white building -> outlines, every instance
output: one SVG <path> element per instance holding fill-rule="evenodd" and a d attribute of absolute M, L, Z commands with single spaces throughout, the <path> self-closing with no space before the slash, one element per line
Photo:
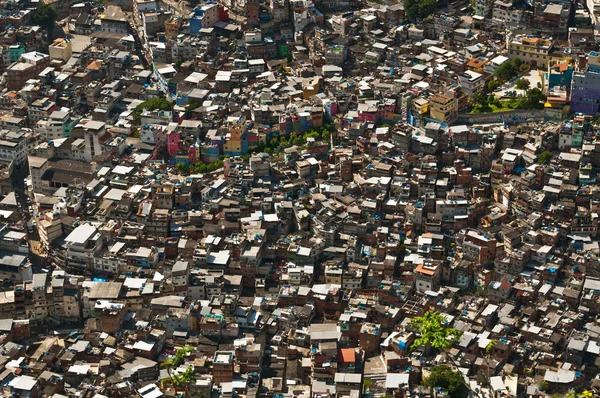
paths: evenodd
<path fill-rule="evenodd" d="M 0 130 L 0 161 L 7 162 L 13 162 L 17 166 L 23 164 L 27 158 L 28 150 L 27 142 L 30 135 L 23 131 L 16 132 L 7 130 Z"/>
<path fill-rule="evenodd" d="M 475 6 L 475 15 L 483 17 L 489 17 L 493 7 L 494 0 L 477 0 Z"/>
<path fill-rule="evenodd" d="M 509 58 L 505 56 L 501 55 L 499 55 L 490 60 L 489 62 L 485 64 L 484 69 L 487 74 L 492 75 L 495 71 L 497 67 L 498 67 L 509 60 Z"/>
<path fill-rule="evenodd" d="M 102 248 L 102 235 L 92 223 L 85 223 L 76 227 L 74 231 L 69 234 L 65 239 L 67 249 L 66 256 L 68 264 L 74 266 L 87 267 L 88 263 L 92 263 L 94 255 Z"/>
<path fill-rule="evenodd" d="M 466 94 L 471 98 L 477 93 L 482 91 L 484 88 L 485 81 L 483 78 L 482 74 L 473 71 L 467 70 L 462 74 L 458 76 L 458 82 L 461 87 L 462 91 Z"/>
<path fill-rule="evenodd" d="M 512 2 L 510 2 L 499 0 L 495 0 L 492 13 L 492 23 L 497 26 L 511 27 L 515 27 L 520 26 L 523 22 L 523 10 L 519 8 L 513 7 Z"/>

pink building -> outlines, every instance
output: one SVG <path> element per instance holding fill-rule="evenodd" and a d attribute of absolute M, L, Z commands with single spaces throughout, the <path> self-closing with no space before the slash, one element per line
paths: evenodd
<path fill-rule="evenodd" d="M 177 155 L 178 153 L 181 136 L 179 132 L 173 132 L 173 131 L 167 133 L 167 149 L 170 156 L 173 157 Z"/>
<path fill-rule="evenodd" d="M 339 106 L 336 102 L 332 102 L 330 106 L 330 112 L 331 116 L 335 116 L 339 111 Z"/>
<path fill-rule="evenodd" d="M 192 144 L 188 150 L 188 160 L 190 164 L 193 164 L 198 163 L 200 158 L 199 153 L 199 148 L 196 144 Z"/>
<path fill-rule="evenodd" d="M 377 101 L 368 101 L 364 103 L 359 104 L 358 109 L 358 117 L 359 121 L 364 122 L 370 122 L 389 121 L 393 120 L 393 117 L 395 109 L 395 101 L 390 99 L 386 99 L 384 103 Z"/>
<path fill-rule="evenodd" d="M 378 119 L 378 107 L 375 105 L 367 103 L 362 103 L 358 105 L 358 118 L 360 122 L 371 122 L 375 123 Z"/>

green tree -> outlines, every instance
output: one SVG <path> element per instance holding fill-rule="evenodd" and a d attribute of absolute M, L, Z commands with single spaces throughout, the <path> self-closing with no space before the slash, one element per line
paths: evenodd
<path fill-rule="evenodd" d="M 40 26 L 46 30 L 49 42 L 52 42 L 54 26 L 56 21 L 57 15 L 56 11 L 53 7 L 46 3 L 40 2 L 37 7 L 33 15 L 32 20 L 33 23 Z"/>
<path fill-rule="evenodd" d="M 539 154 L 536 160 L 538 164 L 542 164 L 546 165 L 549 164 L 553 156 L 551 152 L 547 151 L 545 151 L 540 154 L 540 156 Z"/>
<path fill-rule="evenodd" d="M 213 171 L 223 167 L 224 163 L 224 159 L 229 157 L 230 156 L 226 155 L 221 158 L 220 156 L 217 161 L 210 163 L 199 162 L 195 164 L 191 167 L 191 171 L 195 173 L 201 174 Z"/>
<path fill-rule="evenodd" d="M 490 92 L 492 92 L 498 88 L 499 86 L 500 88 L 500 84 L 498 81 L 494 80 L 490 80 L 487 84 L 487 87 Z"/>
<path fill-rule="evenodd" d="M 418 18 L 424 19 L 436 11 L 437 0 L 405 0 L 404 5 L 405 15 L 409 21 L 413 21 Z"/>
<path fill-rule="evenodd" d="M 181 174 L 187 174 L 189 171 L 189 166 L 182 162 L 181 162 L 176 165 L 176 166 L 178 170 Z"/>
<path fill-rule="evenodd" d="M 161 367 L 167 369 L 168 372 L 171 378 L 172 377 L 171 373 L 171 369 L 177 367 L 183 363 L 183 358 L 188 354 L 194 352 L 195 348 L 191 346 L 187 345 L 176 351 L 175 355 L 170 356 L 166 360 L 161 363 Z"/>
<path fill-rule="evenodd" d="M 293 139 L 293 144 L 296 145 L 300 146 L 305 144 L 306 142 L 306 136 L 300 134 L 296 134 Z"/>
<path fill-rule="evenodd" d="M 500 65 L 495 69 L 494 74 L 500 81 L 506 81 L 518 75 L 520 71 L 520 68 L 523 62 L 518 58 L 506 61 Z"/>
<path fill-rule="evenodd" d="M 515 109 L 526 109 L 524 110 L 533 109 L 542 109 L 544 106 L 545 96 L 542 91 L 538 88 L 534 88 L 526 92 L 526 96 L 520 96 L 517 102 Z"/>
<path fill-rule="evenodd" d="M 473 95 L 472 102 L 474 106 L 479 106 L 483 108 L 487 107 L 488 105 L 488 97 L 484 94 L 482 92 L 478 92 Z"/>
<path fill-rule="evenodd" d="M 171 376 L 171 381 L 174 386 L 179 387 L 185 386 L 187 383 L 195 381 L 194 373 L 194 369 L 191 365 L 186 368 L 185 372 Z"/>
<path fill-rule="evenodd" d="M 542 91 L 538 88 L 534 88 L 528 91 L 527 92 L 527 100 L 532 109 L 543 107 L 542 101 L 545 101 L 545 96 Z"/>
<path fill-rule="evenodd" d="M 307 138 L 313 138 L 316 140 L 317 140 L 321 138 L 321 134 L 320 133 L 316 131 L 311 129 L 304 135 Z"/>
<path fill-rule="evenodd" d="M 447 321 L 441 314 L 436 311 L 428 311 L 423 316 L 412 319 L 411 326 L 417 329 L 418 338 L 414 342 L 411 347 L 411 351 L 421 346 L 425 347 L 427 352 L 431 349 L 444 350 L 449 347 L 460 338 L 462 332 L 452 328 L 444 326 Z"/>
<path fill-rule="evenodd" d="M 201 106 L 202 104 L 201 102 L 195 99 L 190 99 L 186 105 L 185 110 L 186 114 L 191 114 L 192 111 L 197 108 Z"/>
<path fill-rule="evenodd" d="M 521 78 L 516 81 L 515 87 L 520 90 L 528 90 L 530 86 L 530 81 L 527 79 Z"/>
<path fill-rule="evenodd" d="M 445 365 L 441 365 L 432 368 L 429 377 L 423 380 L 422 385 L 433 388 L 437 387 L 441 387 L 447 390 L 451 398 L 459 398 L 468 397 L 469 391 L 465 383 L 462 375 L 458 372 Z"/>
<path fill-rule="evenodd" d="M 143 102 L 135 107 L 132 113 L 133 118 L 135 123 L 140 124 L 141 122 L 141 115 L 144 110 L 157 110 L 170 111 L 174 108 L 174 104 L 163 98 L 153 98 Z"/>

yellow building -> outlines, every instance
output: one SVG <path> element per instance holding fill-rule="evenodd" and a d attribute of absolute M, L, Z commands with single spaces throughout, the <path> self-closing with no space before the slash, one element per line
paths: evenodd
<path fill-rule="evenodd" d="M 66 39 L 62 38 L 57 38 L 49 47 L 49 54 L 51 59 L 56 60 L 61 60 L 67 62 L 71 58 L 72 52 L 72 46 L 70 41 Z"/>
<path fill-rule="evenodd" d="M 315 77 L 310 79 L 306 82 L 304 83 L 302 88 L 303 92 L 303 99 L 307 100 L 308 99 L 312 96 L 318 94 L 320 89 L 320 77 Z"/>
<path fill-rule="evenodd" d="M 415 114 L 422 115 L 426 115 L 429 110 L 429 102 L 427 99 L 423 98 L 418 98 L 412 101 L 412 109 Z"/>
<path fill-rule="evenodd" d="M 444 122 L 451 122 L 455 120 L 457 116 L 458 112 L 458 102 L 455 98 L 451 97 L 441 94 L 436 94 L 431 97 L 429 102 L 430 116 L 433 119 Z"/>
<path fill-rule="evenodd" d="M 554 43 L 552 38 L 533 37 L 524 35 L 518 35 L 509 44 L 508 58 L 513 59 L 518 58 L 534 67 L 545 69 L 551 60 L 559 57 L 552 54 Z"/>

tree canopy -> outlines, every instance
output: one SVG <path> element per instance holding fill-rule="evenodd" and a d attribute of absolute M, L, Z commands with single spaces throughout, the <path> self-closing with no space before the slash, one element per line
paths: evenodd
<path fill-rule="evenodd" d="M 404 6 L 405 14 L 408 20 L 412 21 L 418 18 L 424 19 L 436 11 L 437 0 L 404 0 Z"/>
<path fill-rule="evenodd" d="M 52 39 L 52 34 L 56 20 L 57 16 L 56 10 L 51 6 L 42 2 L 38 4 L 38 5 L 33 15 L 32 20 L 33 23 L 42 27 L 47 30 L 48 37 L 51 42 Z"/>
<path fill-rule="evenodd" d="M 537 158 L 537 163 L 540 164 L 545 164 L 543 165 L 549 164 L 551 159 L 552 159 L 552 153 L 548 151 L 543 151 Z"/>
<path fill-rule="evenodd" d="M 199 100 L 193 99 L 191 99 L 186 105 L 185 109 L 186 113 L 190 113 L 195 109 L 201 106 L 202 106 L 202 104 Z"/>
<path fill-rule="evenodd" d="M 190 365 L 186 368 L 185 372 L 176 374 L 173 374 L 170 378 L 170 382 L 176 387 L 182 387 L 186 385 L 187 383 L 195 381 L 194 371 L 194 367 Z"/>
<path fill-rule="evenodd" d="M 183 362 L 183 357 L 190 353 L 194 352 L 196 349 L 192 346 L 187 345 L 177 350 L 174 356 L 171 356 L 160 365 L 164 368 L 177 367 Z"/>
<path fill-rule="evenodd" d="M 500 83 L 498 81 L 494 80 L 490 80 L 487 84 L 487 87 L 490 92 L 494 91 L 495 90 L 500 87 Z"/>
<path fill-rule="evenodd" d="M 508 60 L 500 65 L 495 69 L 494 73 L 500 80 L 505 81 L 517 76 L 519 74 L 521 66 L 524 63 L 518 58 Z"/>
<path fill-rule="evenodd" d="M 528 90 L 530 86 L 530 81 L 526 79 L 522 78 L 518 80 L 517 79 L 515 86 L 517 89 L 524 90 Z"/>
<path fill-rule="evenodd" d="M 449 347 L 456 341 L 457 341 L 463 333 L 455 329 L 443 325 L 448 321 L 437 311 L 428 311 L 421 317 L 414 318 L 411 322 L 411 326 L 417 329 L 419 337 L 415 340 L 411 347 L 411 351 L 421 346 L 430 347 L 440 350 L 443 350 Z"/>
<path fill-rule="evenodd" d="M 451 398 L 460 398 L 467 397 L 469 393 L 468 389 L 461 374 L 458 372 L 454 371 L 449 367 L 444 365 L 432 367 L 430 376 L 423 380 L 422 385 L 430 387 L 441 387 L 447 390 Z"/>
<path fill-rule="evenodd" d="M 542 91 L 538 88 L 534 88 L 530 90 L 528 90 L 526 95 L 527 103 L 531 108 L 529 109 L 537 109 L 543 107 L 543 105 L 541 102 L 545 100 L 545 96 Z"/>
<path fill-rule="evenodd" d="M 163 98 L 152 98 L 143 102 L 135 107 L 132 113 L 133 118 L 135 123 L 140 124 L 141 122 L 141 115 L 144 110 L 157 110 L 171 111 L 174 106 L 171 102 Z"/>

